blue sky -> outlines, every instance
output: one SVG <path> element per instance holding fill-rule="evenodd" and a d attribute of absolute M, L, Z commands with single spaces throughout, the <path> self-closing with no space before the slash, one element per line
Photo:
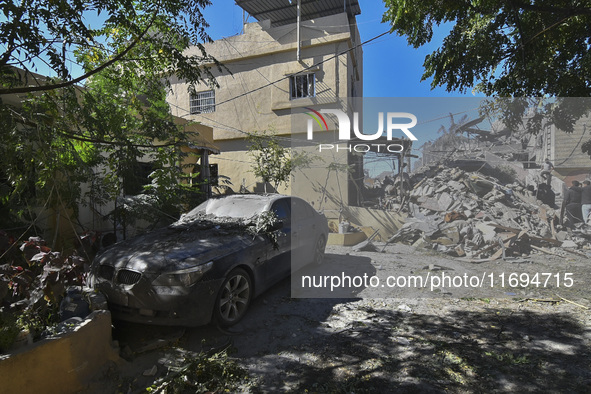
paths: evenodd
<path fill-rule="evenodd" d="M 430 81 L 421 81 L 424 57 L 436 48 L 439 42 L 433 42 L 423 48 L 415 49 L 407 44 L 406 39 L 395 34 L 389 34 L 364 46 L 364 97 L 459 97 L 465 95 L 457 92 L 447 93 L 444 88 L 430 89 Z M 237 6 L 233 0 L 215 0 L 212 5 L 206 8 L 204 13 L 210 25 L 208 32 L 214 40 L 239 34 L 242 28 L 243 13 L 241 8 Z M 360 0 L 361 14 L 356 17 L 362 41 L 365 41 L 389 30 L 389 25 L 380 22 L 385 11 L 384 3 L 380 0 Z M 435 41 L 442 36 L 436 34 Z M 250 17 L 249 22 L 255 21 Z"/>

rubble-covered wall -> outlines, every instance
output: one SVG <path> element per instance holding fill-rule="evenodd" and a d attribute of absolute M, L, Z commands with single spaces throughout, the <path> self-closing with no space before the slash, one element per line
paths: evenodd
<path fill-rule="evenodd" d="M 345 219 L 358 226 L 365 227 L 371 227 L 374 231 L 379 230 L 379 232 L 376 238 L 379 240 L 387 240 L 391 235 L 395 234 L 404 223 L 407 215 L 403 213 L 392 211 L 359 207 L 347 206 L 343 213 Z"/>

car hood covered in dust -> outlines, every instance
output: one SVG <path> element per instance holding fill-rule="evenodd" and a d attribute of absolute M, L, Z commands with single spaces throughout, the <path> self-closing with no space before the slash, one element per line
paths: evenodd
<path fill-rule="evenodd" d="M 237 221 L 219 223 L 203 220 L 198 220 L 190 223 L 176 223 L 170 226 L 118 243 L 107 249 L 97 257 L 98 263 L 102 265 L 110 265 L 116 268 L 125 268 L 140 272 L 161 272 L 184 269 L 208 262 L 244 249 L 262 241 L 262 236 L 249 231 L 249 226 Z"/>

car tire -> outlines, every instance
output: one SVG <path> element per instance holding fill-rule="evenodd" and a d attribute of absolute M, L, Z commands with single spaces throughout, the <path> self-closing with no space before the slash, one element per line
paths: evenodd
<path fill-rule="evenodd" d="M 323 263 L 324 261 L 326 243 L 326 239 L 324 235 L 320 235 L 316 242 L 315 248 L 314 251 L 314 261 L 313 259 L 314 264 L 319 265 Z"/>
<path fill-rule="evenodd" d="M 253 290 L 252 281 L 249 274 L 243 269 L 238 268 L 231 271 L 223 283 L 218 294 L 215 305 L 214 314 L 215 320 L 220 327 L 229 327 L 239 322 L 244 316 L 251 302 Z"/>

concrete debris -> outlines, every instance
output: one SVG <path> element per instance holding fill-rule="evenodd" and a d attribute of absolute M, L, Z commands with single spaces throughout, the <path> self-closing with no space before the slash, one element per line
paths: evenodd
<path fill-rule="evenodd" d="M 143 372 L 143 376 L 152 377 L 150 376 L 155 376 L 157 372 L 157 367 L 155 364 L 152 368 L 148 369 Z"/>
<path fill-rule="evenodd" d="M 398 336 L 391 339 L 395 342 L 403 346 L 409 346 L 411 343 L 409 339 L 402 337 Z"/>
<path fill-rule="evenodd" d="M 178 340 L 184 335 L 185 331 L 183 328 L 170 334 L 163 338 L 159 338 L 145 342 L 144 341 L 144 345 L 137 349 L 135 349 L 135 353 L 138 354 L 144 353 L 150 351 L 161 348 L 170 344 Z"/>
<path fill-rule="evenodd" d="M 564 248 L 575 248 L 578 246 L 577 243 L 572 240 L 566 240 L 562 243 L 561 247 Z"/>
<path fill-rule="evenodd" d="M 575 249 L 591 249 L 591 229 L 582 224 L 570 230 L 559 224 L 559 210 L 537 199 L 531 190 L 518 183 L 503 185 L 498 179 L 475 172 L 467 172 L 461 169 L 437 165 L 423 168 L 423 172 L 413 177 L 420 179 L 410 191 L 408 206 L 409 217 L 403 226 L 389 239 L 387 243 L 396 242 L 431 249 L 470 261 L 482 261 L 523 257 L 533 253 L 545 253 L 563 256 Z"/>
<path fill-rule="evenodd" d="M 356 252 L 363 251 L 376 251 L 377 249 L 375 245 L 370 241 L 366 240 L 352 247 L 352 250 Z"/>

